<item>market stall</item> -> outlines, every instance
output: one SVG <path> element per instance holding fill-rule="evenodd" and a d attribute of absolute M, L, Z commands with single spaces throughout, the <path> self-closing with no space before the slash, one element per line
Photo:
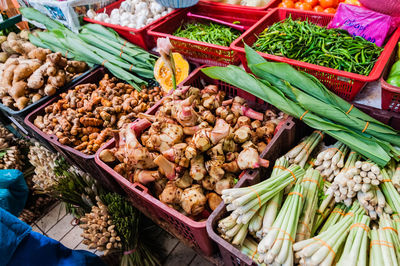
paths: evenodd
<path fill-rule="evenodd" d="M 15 169 L 20 171 L 3 173 L 0 178 L 21 182 L 20 196 L 14 204 L 3 204 L 16 188 L 12 186 L 0 188 L 0 207 L 19 215 L 20 220 L 33 225 L 54 202 L 62 202 L 74 219 L 81 245 L 101 256 L 107 265 L 162 265 L 166 263 L 165 245 L 160 241 L 158 228 L 167 231 L 209 263 L 220 265 L 397 265 L 400 261 L 400 161 L 400 13 L 393 13 L 393 2 L 377 7 L 367 1 L 167 1 L 123 0 L 112 2 L 80 1 L 49 2 L 34 0 L 21 2 L 20 14 L 1 23 L 0 81 L 1 85 L 0 170 Z M 193 258 L 180 264 L 195 263 Z"/>

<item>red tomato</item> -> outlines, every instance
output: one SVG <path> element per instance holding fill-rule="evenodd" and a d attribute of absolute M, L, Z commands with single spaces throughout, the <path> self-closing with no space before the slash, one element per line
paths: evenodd
<path fill-rule="evenodd" d="M 295 9 L 302 9 L 302 7 L 303 3 L 299 1 L 300 2 L 296 2 L 294 6 Z"/>
<path fill-rule="evenodd" d="M 336 8 L 338 5 L 338 0 L 319 0 L 321 7 L 325 9 L 328 8 Z"/>
<path fill-rule="evenodd" d="M 313 7 L 314 7 L 319 4 L 319 0 L 303 0 L 303 2 L 309 4 Z"/>
<path fill-rule="evenodd" d="M 336 13 L 336 9 L 334 8 L 327 8 L 322 12 L 335 14 Z"/>
<path fill-rule="evenodd" d="M 325 9 L 318 5 L 314 7 L 313 10 L 315 12 L 323 12 L 324 10 Z"/>
<path fill-rule="evenodd" d="M 311 5 L 307 3 L 303 3 L 301 7 L 301 10 L 311 11 L 312 10 L 312 6 Z"/>
<path fill-rule="evenodd" d="M 282 7 L 287 8 L 294 8 L 295 6 L 294 2 L 291 0 L 284 0 L 282 3 Z"/>

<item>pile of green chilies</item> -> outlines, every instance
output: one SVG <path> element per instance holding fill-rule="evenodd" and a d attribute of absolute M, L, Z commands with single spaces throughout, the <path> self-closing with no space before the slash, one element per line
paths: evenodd
<path fill-rule="evenodd" d="M 354 38 L 344 30 L 338 29 L 329 29 L 319 26 L 308 21 L 294 20 L 290 17 L 285 20 L 276 23 L 266 29 L 259 35 L 257 41 L 252 45 L 255 50 L 270 54 L 284 57 L 331 68 L 364 75 L 369 75 L 378 58 L 384 49 L 358 36 Z"/>
<path fill-rule="evenodd" d="M 173 35 L 179 37 L 181 37 L 193 40 L 198 41 L 224 46 L 229 46 L 234 40 L 240 36 L 240 32 L 237 30 L 230 27 L 215 23 L 212 22 L 208 23 L 204 23 L 194 22 L 192 23 L 187 23 L 178 28 Z"/>

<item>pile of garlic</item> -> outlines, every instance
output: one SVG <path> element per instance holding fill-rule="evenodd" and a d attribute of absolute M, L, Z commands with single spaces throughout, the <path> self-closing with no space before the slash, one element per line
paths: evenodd
<path fill-rule="evenodd" d="M 87 12 L 87 16 L 92 19 L 116 25 L 125 26 L 132 28 L 139 29 L 164 16 L 173 11 L 173 9 L 164 7 L 158 3 L 154 0 L 127 0 L 122 2 L 119 8 L 113 9 L 109 16 L 104 9 L 104 13 L 96 13 L 92 8 Z"/>

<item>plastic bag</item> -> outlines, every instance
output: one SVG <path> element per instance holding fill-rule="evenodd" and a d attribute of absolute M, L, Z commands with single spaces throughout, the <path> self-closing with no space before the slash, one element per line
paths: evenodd
<path fill-rule="evenodd" d="M 360 36 L 369 41 L 379 46 L 383 45 L 387 36 L 389 36 L 393 31 L 399 25 L 400 19 L 396 18 L 360 7 L 352 5 L 340 4 L 334 17 L 328 26 L 328 28 L 339 28 L 348 31 L 353 36 Z"/>

